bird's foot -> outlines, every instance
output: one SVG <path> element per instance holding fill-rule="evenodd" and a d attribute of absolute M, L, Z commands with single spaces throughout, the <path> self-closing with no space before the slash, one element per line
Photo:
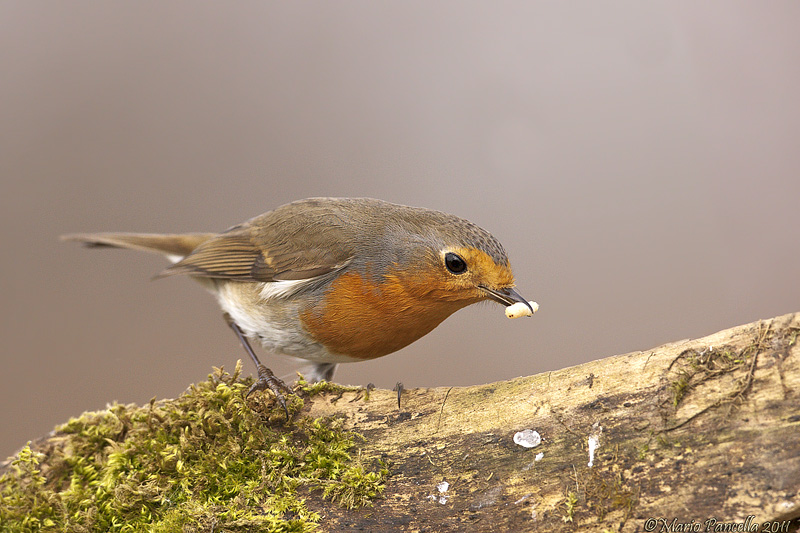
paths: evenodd
<path fill-rule="evenodd" d="M 284 394 L 289 395 L 294 394 L 291 388 L 284 383 L 280 378 L 276 377 L 270 369 L 261 364 L 258 364 L 258 378 L 248 391 L 245 397 L 249 397 L 252 393 L 269 389 L 275 395 L 276 399 L 284 410 L 288 421 L 290 417 Z"/>

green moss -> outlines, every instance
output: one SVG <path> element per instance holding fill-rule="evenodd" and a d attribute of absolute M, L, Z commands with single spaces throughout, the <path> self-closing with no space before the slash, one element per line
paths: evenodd
<path fill-rule="evenodd" d="M 144 406 L 114 404 L 104 411 L 84 414 L 57 428 L 57 437 L 39 454 L 26 445 L 0 479 L 0 532 L 54 531 L 99 531 L 122 532 L 155 531 L 313 531 L 321 517 L 306 506 L 306 498 L 318 495 L 348 508 L 367 505 L 382 493 L 388 470 L 382 463 L 368 467 L 358 454 L 353 455 L 358 434 L 342 430 L 338 422 L 298 416 L 303 400 L 293 396 L 289 406 L 294 419 L 286 425 L 282 409 L 276 409 L 269 395 L 257 395 L 246 403 L 244 397 L 251 380 L 239 380 L 240 364 L 232 376 L 218 369 L 205 382 L 193 386 L 175 400 L 152 402 Z"/>
<path fill-rule="evenodd" d="M 564 513 L 562 516 L 562 521 L 566 523 L 569 522 L 573 522 L 575 510 L 576 510 L 578 502 L 578 497 L 577 493 L 573 492 L 569 492 L 566 497 L 563 501 L 561 505 L 564 509 Z"/>
<path fill-rule="evenodd" d="M 644 442 L 638 449 L 638 459 L 641 461 L 645 460 L 650 450 L 649 442 Z"/>
<path fill-rule="evenodd" d="M 626 521 L 636 504 L 635 488 L 630 481 L 625 479 L 621 472 L 605 472 L 593 469 L 585 482 L 584 488 L 587 508 L 600 520 L 604 520 L 607 514 L 615 511 L 623 510 Z"/>
<path fill-rule="evenodd" d="M 684 360 L 684 368 L 677 369 L 677 378 L 670 383 L 669 387 L 672 397 L 672 403 L 674 408 L 678 407 L 687 394 L 704 382 L 717 378 L 722 375 L 731 373 L 745 367 L 758 349 L 759 341 L 739 351 L 734 351 L 726 346 L 716 349 L 710 348 L 699 352 L 693 349 L 682 352 L 676 360 Z"/>
<path fill-rule="evenodd" d="M 691 376 L 688 372 L 681 372 L 678 378 L 670 384 L 670 390 L 672 394 L 672 401 L 673 407 L 677 407 L 688 389 Z"/>
<path fill-rule="evenodd" d="M 325 381 L 320 381 L 312 383 L 308 383 L 302 374 L 298 374 L 297 387 L 302 394 L 307 397 L 312 397 L 321 394 L 327 393 L 342 394 L 345 392 L 359 392 L 365 389 L 360 387 L 348 386 L 338 384 L 333 382 Z"/>
<path fill-rule="evenodd" d="M 370 393 L 375 387 L 371 383 L 367 387 L 353 386 L 348 386 L 326 381 L 321 381 L 312 383 L 308 383 L 303 375 L 298 373 L 298 377 L 296 389 L 298 394 L 305 398 L 310 398 L 322 394 L 331 394 L 335 396 L 330 400 L 334 402 L 340 398 L 347 392 L 352 392 L 356 393 L 356 397 L 350 401 L 361 400 L 365 402 L 369 401 Z"/>

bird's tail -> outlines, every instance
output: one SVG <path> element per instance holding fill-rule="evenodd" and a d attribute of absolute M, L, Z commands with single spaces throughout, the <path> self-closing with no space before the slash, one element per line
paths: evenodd
<path fill-rule="evenodd" d="M 196 248 L 215 234 L 208 233 L 170 234 L 110 233 L 96 233 L 92 234 L 70 234 L 61 236 L 61 240 L 81 242 L 90 247 L 107 247 L 131 249 L 159 253 L 165 256 L 172 262 L 176 262 L 188 255 Z"/>

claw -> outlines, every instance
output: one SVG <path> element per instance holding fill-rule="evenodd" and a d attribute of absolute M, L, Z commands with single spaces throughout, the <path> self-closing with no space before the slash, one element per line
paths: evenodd
<path fill-rule="evenodd" d="M 275 395 L 276 399 L 283 409 L 286 415 L 287 421 L 290 417 L 284 394 L 291 395 L 294 391 L 289 387 L 268 368 L 261 364 L 258 364 L 258 372 L 259 378 L 249 389 L 245 396 L 246 398 L 256 391 L 261 391 L 269 389 Z"/>

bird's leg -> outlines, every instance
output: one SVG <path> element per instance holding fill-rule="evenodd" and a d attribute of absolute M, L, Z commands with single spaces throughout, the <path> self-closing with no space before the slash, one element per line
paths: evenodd
<path fill-rule="evenodd" d="M 335 363 L 315 363 L 308 374 L 307 378 L 311 382 L 326 381 L 331 382 L 335 371 L 338 365 Z"/>
<path fill-rule="evenodd" d="M 277 400 L 283 408 L 286 414 L 288 420 L 289 414 L 285 399 L 284 394 L 293 394 L 293 392 L 281 379 L 275 376 L 273 372 L 262 364 L 254 352 L 247 338 L 239 327 L 228 313 L 224 313 L 225 320 L 237 336 L 246 351 L 256 366 L 258 373 L 258 380 L 251 387 L 247 393 L 246 397 L 256 391 L 268 389 L 272 391 L 275 395 Z"/>

